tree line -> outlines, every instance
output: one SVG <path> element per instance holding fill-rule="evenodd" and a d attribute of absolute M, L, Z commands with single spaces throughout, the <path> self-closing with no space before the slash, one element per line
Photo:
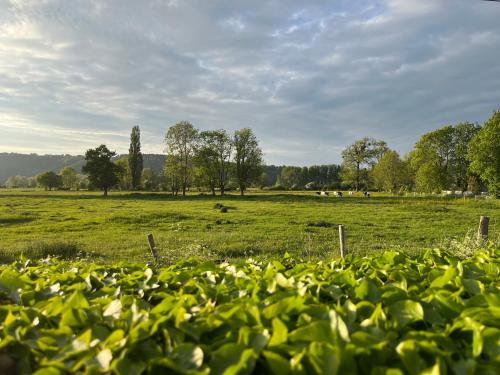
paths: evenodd
<path fill-rule="evenodd" d="M 110 188 L 118 186 L 128 187 L 132 190 L 139 190 L 149 184 L 170 191 L 174 195 L 185 194 L 190 188 L 195 187 L 199 189 L 203 187 L 207 188 L 215 195 L 217 190 L 223 196 L 230 183 L 236 185 L 241 195 L 250 187 L 260 182 L 263 170 L 263 154 L 256 137 L 250 128 L 237 129 L 231 137 L 224 129 L 218 130 L 201 131 L 186 121 L 182 121 L 170 127 L 165 136 L 166 154 L 166 161 L 160 177 L 143 169 L 143 161 L 140 142 L 140 129 L 136 126 L 132 131 L 129 152 L 127 160 L 123 159 L 113 162 L 112 158 L 117 154 L 104 145 L 88 150 L 85 155 L 85 164 L 81 170 L 88 176 L 90 186 L 101 189 L 106 196 Z"/>
<path fill-rule="evenodd" d="M 493 194 L 500 193 L 500 111 L 495 111 L 483 126 L 467 122 L 445 126 L 425 134 L 417 141 L 413 149 L 402 158 L 396 151 L 389 149 L 384 141 L 365 138 L 357 141 L 345 149 L 342 154 L 341 176 L 344 186 L 350 186 L 356 190 L 373 188 L 380 190 L 393 192 L 400 191 L 415 191 L 427 193 L 440 192 L 445 190 L 478 192 L 486 189 Z"/>
<path fill-rule="evenodd" d="M 139 126 L 132 128 L 128 155 L 119 158 L 105 145 L 86 151 L 82 175 L 70 167 L 63 168 L 60 173 L 46 172 L 32 178 L 13 176 L 6 181 L 6 187 L 33 187 L 37 185 L 49 190 L 57 188 L 72 189 L 101 189 L 106 196 L 110 189 L 133 190 L 168 190 L 174 195 L 185 194 L 190 189 L 210 191 L 214 195 L 218 192 L 222 195 L 229 190 L 238 190 L 242 196 L 248 187 L 282 190 L 289 189 L 322 189 L 375 190 L 393 192 L 415 191 L 427 193 L 438 192 L 445 190 L 478 192 L 487 189 L 493 194 L 500 193 L 500 111 L 496 111 L 483 125 L 466 122 L 442 127 L 421 136 L 411 151 L 403 156 L 390 149 L 385 141 L 366 137 L 356 141 L 342 150 L 342 165 L 332 164 L 306 167 L 288 166 L 264 166 L 262 150 L 254 133 L 247 127 L 230 134 L 224 129 L 201 131 L 188 122 L 182 121 L 170 127 L 165 136 L 166 156 L 162 173 L 156 174 L 144 165 Z"/>

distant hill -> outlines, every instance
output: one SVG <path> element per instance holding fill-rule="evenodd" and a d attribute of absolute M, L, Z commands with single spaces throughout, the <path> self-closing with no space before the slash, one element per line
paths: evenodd
<path fill-rule="evenodd" d="M 74 168 L 76 171 L 81 172 L 81 169 L 84 164 L 84 158 L 81 154 L 76 156 L 70 155 L 46 155 L 30 154 L 8 153 L 0 153 L 0 184 L 4 183 L 8 177 L 18 175 L 30 177 L 46 171 L 51 171 L 58 172 L 63 168 L 67 166 Z M 165 161 L 165 155 L 157 154 L 144 154 L 144 168 L 150 168 L 157 174 L 161 172 Z"/>

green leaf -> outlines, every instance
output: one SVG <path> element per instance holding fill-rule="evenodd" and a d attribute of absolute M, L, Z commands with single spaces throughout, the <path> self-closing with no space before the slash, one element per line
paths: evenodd
<path fill-rule="evenodd" d="M 415 375 L 419 374 L 426 368 L 426 364 L 424 360 L 420 356 L 418 352 L 418 346 L 414 340 L 407 340 L 400 342 L 396 349 L 398 354 L 406 368 L 409 374 Z"/>
<path fill-rule="evenodd" d="M 60 323 L 61 326 L 67 325 L 67 326 L 75 328 L 79 328 L 87 326 L 88 322 L 88 316 L 85 310 L 79 309 L 73 309 L 73 308 L 65 311 L 62 316 Z"/>
<path fill-rule="evenodd" d="M 66 374 L 66 372 L 56 367 L 44 367 L 34 372 L 32 375 L 62 375 Z"/>
<path fill-rule="evenodd" d="M 195 370 L 200 368 L 203 364 L 204 356 L 203 350 L 198 346 L 191 343 L 182 343 L 177 346 L 172 354 L 172 358 L 180 369 L 183 371 Z"/>
<path fill-rule="evenodd" d="M 287 314 L 293 311 L 296 312 L 300 312 L 303 308 L 303 298 L 295 296 L 284 298 L 273 304 L 264 308 L 262 315 L 264 318 L 269 319 L 282 315 Z"/>
<path fill-rule="evenodd" d="M 329 312 L 330 324 L 332 331 L 338 334 L 344 341 L 349 342 L 350 340 L 349 336 L 349 332 L 347 326 L 339 314 L 334 310 L 330 310 Z"/>
<path fill-rule="evenodd" d="M 370 301 L 374 303 L 380 301 L 381 294 L 379 288 L 371 281 L 365 278 L 358 287 L 355 288 L 355 293 L 356 297 L 360 300 L 366 300 Z"/>
<path fill-rule="evenodd" d="M 110 349 L 103 349 L 97 354 L 96 359 L 97 363 L 98 363 L 101 370 L 104 371 L 108 371 L 110 366 L 111 361 L 113 357 L 112 353 Z"/>
<path fill-rule="evenodd" d="M 311 342 L 315 341 L 324 342 L 332 342 L 335 338 L 332 332 L 331 326 L 329 322 L 325 321 L 315 321 L 305 326 L 300 327 L 293 331 L 288 335 L 288 339 L 292 342 L 296 342 L 300 341 Z"/>
<path fill-rule="evenodd" d="M 268 345 L 270 346 L 270 347 L 279 345 L 286 342 L 287 340 L 288 330 L 286 325 L 278 318 L 274 318 L 272 321 L 272 335 Z"/>
<path fill-rule="evenodd" d="M 113 361 L 111 365 L 111 369 L 118 375 L 135 375 L 140 374 L 144 372 L 146 368 L 145 362 L 135 360 L 131 360 L 127 358 L 120 358 Z"/>
<path fill-rule="evenodd" d="M 329 374 L 333 375 L 337 374 L 341 361 L 341 357 L 339 349 L 327 343 L 321 342 L 314 342 L 309 345 L 307 355 L 307 359 L 315 373 L 320 374 Z"/>
<path fill-rule="evenodd" d="M 462 279 L 462 284 L 465 290 L 471 295 L 473 295 L 480 294 L 484 288 L 482 284 L 478 280 L 470 279 Z"/>
<path fill-rule="evenodd" d="M 443 275 L 434 279 L 430 285 L 430 288 L 441 288 L 443 287 L 452 281 L 457 275 L 456 269 L 452 266 L 450 265 L 444 273 Z"/>
<path fill-rule="evenodd" d="M 120 315 L 122 307 L 122 303 L 119 299 L 115 299 L 109 304 L 103 314 L 104 317 L 109 316 L 115 318 L 113 319 L 118 319 Z"/>
<path fill-rule="evenodd" d="M 70 309 L 74 309 L 89 308 L 90 306 L 84 294 L 80 290 L 76 290 L 65 302 L 65 307 Z"/>
<path fill-rule="evenodd" d="M 257 355 L 253 349 L 247 349 L 242 345 L 229 343 L 222 346 L 212 354 L 212 358 L 209 364 L 214 375 L 237 375 L 251 374 L 255 366 Z"/>
<path fill-rule="evenodd" d="M 257 353 L 261 351 L 267 344 L 269 340 L 269 334 L 267 330 L 253 329 L 247 326 L 240 327 L 238 334 L 238 344 L 242 344 L 246 347 L 252 347 Z"/>
<path fill-rule="evenodd" d="M 423 320 L 424 316 L 424 311 L 420 303 L 410 300 L 406 300 L 402 301 L 399 301 L 389 306 L 388 310 L 390 315 L 394 317 L 397 321 L 400 326 L 403 327 L 410 323 L 418 321 Z"/>
<path fill-rule="evenodd" d="M 262 352 L 262 354 L 265 360 L 265 363 L 269 369 L 272 374 L 281 375 L 287 375 L 291 373 L 291 368 L 290 361 L 286 359 L 280 355 L 272 351 L 266 350 Z"/>

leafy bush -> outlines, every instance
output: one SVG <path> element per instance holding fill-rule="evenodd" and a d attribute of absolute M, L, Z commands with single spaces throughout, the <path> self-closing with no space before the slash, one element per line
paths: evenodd
<path fill-rule="evenodd" d="M 375 256 L 315 263 L 297 262 L 288 257 L 266 263 L 250 259 L 240 264 L 216 264 L 193 260 L 181 262 L 166 268 L 153 269 L 140 265 L 123 264 L 101 265 L 47 259 L 39 262 L 19 262 L 0 267 L 0 353 L 3 363 L 15 364 L 19 373 L 58 374 L 78 372 L 128 374 L 153 373 L 226 374 L 307 374 L 368 374 L 471 373 L 494 374 L 500 365 L 500 314 L 499 249 L 490 247 L 463 261 L 439 250 L 428 250 L 416 259 L 394 251 Z"/>

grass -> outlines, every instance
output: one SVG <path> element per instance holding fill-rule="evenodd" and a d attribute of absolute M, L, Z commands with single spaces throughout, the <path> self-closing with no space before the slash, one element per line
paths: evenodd
<path fill-rule="evenodd" d="M 154 233 L 160 255 L 169 262 L 192 256 L 216 259 L 239 258 L 251 256 L 278 256 L 287 252 L 306 259 L 315 259 L 339 254 L 337 224 L 345 224 L 348 250 L 358 256 L 386 249 L 393 249 L 412 252 L 462 239 L 476 229 L 480 214 L 490 216 L 490 236 L 498 239 L 497 220 L 500 204 L 499 200 L 484 200 L 432 197 L 396 197 L 373 193 L 372 198 L 352 197 L 318 197 L 312 192 L 299 192 L 287 193 L 254 191 L 245 197 L 230 195 L 224 197 L 193 194 L 183 197 L 172 197 L 166 193 L 113 193 L 107 198 L 93 192 L 59 192 L 0 190 L 0 261 L 23 255 L 35 257 L 57 254 L 65 258 L 82 254 L 92 254 L 96 261 L 142 261 L 149 258 L 146 234 Z M 223 213 L 217 203 L 228 209 Z"/>

